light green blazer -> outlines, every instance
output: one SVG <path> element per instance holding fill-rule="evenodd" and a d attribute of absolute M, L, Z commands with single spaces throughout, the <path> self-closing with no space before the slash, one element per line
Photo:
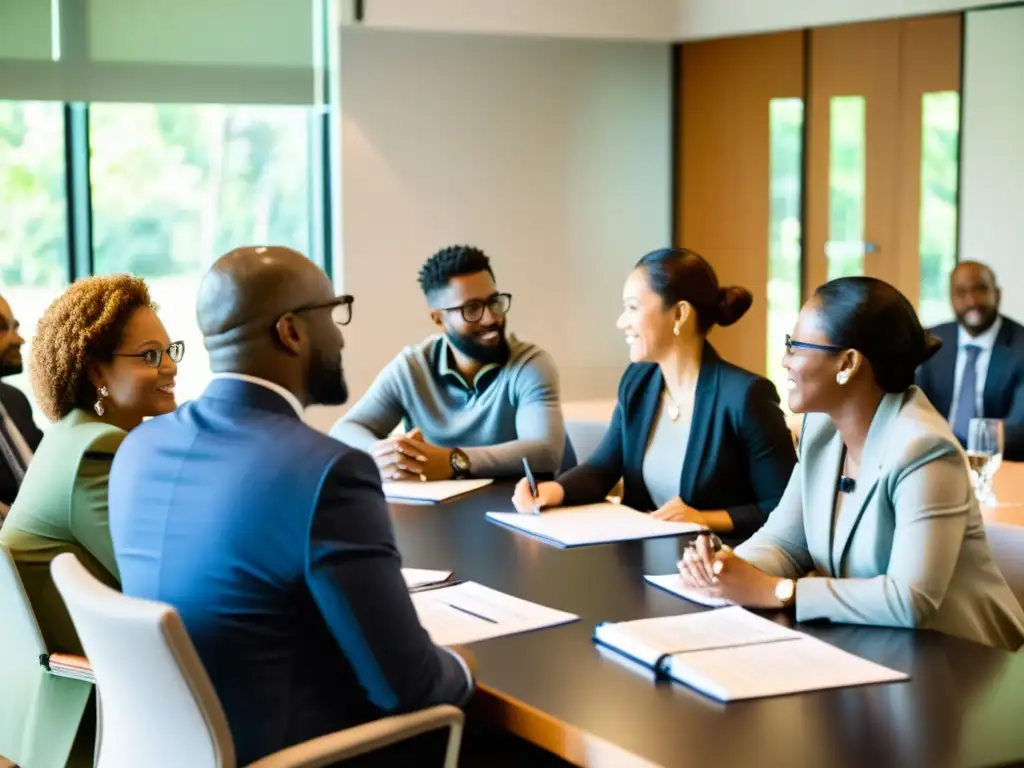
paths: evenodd
<path fill-rule="evenodd" d="M 63 602 L 52 581 L 49 570 L 50 561 L 62 552 L 72 552 L 101 581 L 117 589 L 119 582 L 108 525 L 107 488 L 112 457 L 127 433 L 100 421 L 85 411 L 75 410 L 47 431 L 29 466 L 16 499 L 0 531 L 0 542 L 10 549 L 49 653 L 82 654 L 82 648 Z M 91 686 L 50 676 L 39 666 L 39 675 L 20 677 L 22 685 L 5 687 L 2 693 L 13 710 L 24 713 L 25 722 L 0 724 L 0 739 L 9 757 L 30 766 L 92 765 L 93 735 L 83 733 L 71 751 Z"/>
<path fill-rule="evenodd" d="M 997 568 L 987 541 L 984 523 L 971 487 L 965 456 L 946 422 L 916 386 L 903 393 L 884 396 L 870 426 L 854 491 L 846 497 L 837 517 L 834 512 L 844 444 L 832 420 L 821 414 L 807 415 L 801 435 L 799 460 L 783 498 L 762 529 L 735 552 L 771 575 L 798 579 L 796 593 L 797 620 L 826 619 L 841 623 L 932 629 L 994 647 L 1015 650 L 1024 646 L 1024 613 Z M 800 578 L 814 570 L 819 577 Z"/>

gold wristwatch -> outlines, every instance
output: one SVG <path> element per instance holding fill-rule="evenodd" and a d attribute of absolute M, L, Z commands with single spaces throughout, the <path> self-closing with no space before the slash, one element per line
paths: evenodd
<path fill-rule="evenodd" d="M 471 469 L 471 464 L 469 459 L 465 452 L 457 448 L 450 453 L 450 464 L 453 478 L 458 479 L 462 479 L 469 476 Z"/>
<path fill-rule="evenodd" d="M 784 609 L 791 606 L 795 600 L 796 586 L 796 582 L 791 579 L 781 579 L 776 584 L 774 590 L 774 595 Z"/>

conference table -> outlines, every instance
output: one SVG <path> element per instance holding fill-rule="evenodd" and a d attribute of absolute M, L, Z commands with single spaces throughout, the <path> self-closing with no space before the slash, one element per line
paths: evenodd
<path fill-rule="evenodd" d="M 679 684 L 666 681 L 591 642 L 596 624 L 707 610 L 644 583 L 643 574 L 671 573 L 689 536 L 561 549 L 487 521 L 485 511 L 511 511 L 511 484 L 496 485 L 434 507 L 391 504 L 397 539 L 405 567 L 453 570 L 458 580 L 474 581 L 509 594 L 581 616 L 581 622 L 474 644 L 479 686 L 469 714 L 501 727 L 579 766 L 626 768 L 646 766 L 857 766 L 990 766 L 1024 764 L 1024 653 L 1010 654 L 933 632 L 820 624 L 796 624 L 783 612 L 764 614 L 857 655 L 910 674 L 910 681 L 723 704 Z"/>

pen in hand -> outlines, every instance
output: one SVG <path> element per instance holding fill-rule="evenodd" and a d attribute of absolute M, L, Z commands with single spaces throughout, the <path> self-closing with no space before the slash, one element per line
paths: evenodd
<path fill-rule="evenodd" d="M 526 478 L 530 488 L 531 495 L 534 500 L 533 514 L 538 515 L 540 514 L 540 508 L 538 499 L 539 495 L 537 484 L 529 464 L 528 460 L 525 456 L 522 460 Z"/>

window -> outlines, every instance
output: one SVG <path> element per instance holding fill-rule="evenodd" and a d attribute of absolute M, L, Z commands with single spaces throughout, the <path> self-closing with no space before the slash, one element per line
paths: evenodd
<path fill-rule="evenodd" d="M 922 323 L 928 326 L 951 319 L 949 300 L 949 275 L 955 266 L 957 258 L 957 239 L 958 153 L 960 98 L 956 91 L 924 93 L 922 105 L 922 142 L 919 246 L 921 285 L 919 312 Z"/>
<path fill-rule="evenodd" d="M 865 249 L 864 234 L 865 218 L 866 140 L 866 102 L 863 96 L 840 96 L 831 98 L 830 105 L 829 201 L 829 241 L 826 247 L 826 255 L 828 262 L 827 280 L 863 274 Z"/>
<path fill-rule="evenodd" d="M 200 395 L 209 379 L 210 368 L 195 316 L 195 301 L 199 282 L 211 262 L 232 248 L 248 244 L 286 245 L 311 256 L 313 225 L 313 181 L 311 163 L 313 112 L 309 107 L 146 104 L 93 104 L 90 109 L 91 177 L 95 273 L 131 272 L 146 279 L 171 339 L 186 341 L 186 357 L 179 367 L 177 390 L 179 403 Z"/>
<path fill-rule="evenodd" d="M 22 350 L 27 372 L 4 379 L 8 383 L 20 387 L 32 398 L 27 371 L 30 343 L 40 316 L 68 282 L 68 232 L 65 186 L 65 155 L 63 107 L 59 102 L 0 101 L 0 289 L 20 323 L 27 343 Z"/>
<path fill-rule="evenodd" d="M 801 226 L 802 168 L 804 106 L 801 98 L 777 98 L 770 101 L 769 127 L 770 131 L 769 220 L 767 354 L 767 370 L 781 395 L 785 390 L 785 373 L 780 364 L 785 336 L 795 325 L 801 305 Z"/>

